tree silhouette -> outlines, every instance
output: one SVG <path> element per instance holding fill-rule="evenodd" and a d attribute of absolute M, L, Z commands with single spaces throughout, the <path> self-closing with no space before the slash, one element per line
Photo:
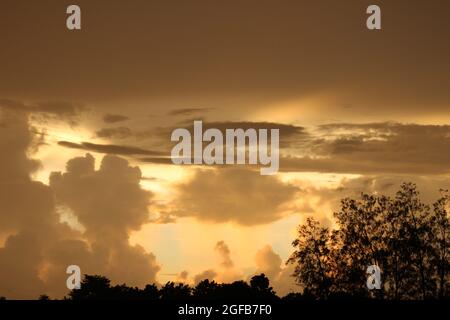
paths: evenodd
<path fill-rule="evenodd" d="M 193 290 L 193 297 L 202 300 L 208 300 L 213 298 L 219 296 L 220 292 L 220 285 L 218 284 L 213 280 L 211 281 L 207 279 L 205 279 L 198 283 L 194 289 Z"/>
<path fill-rule="evenodd" d="M 159 292 L 161 299 L 166 300 L 184 300 L 188 298 L 190 298 L 192 289 L 188 285 L 181 283 L 167 282 L 160 290 Z"/>
<path fill-rule="evenodd" d="M 73 300 L 98 300 L 109 299 L 113 298 L 112 292 L 109 279 L 105 277 L 97 275 L 85 275 L 81 283 L 80 289 L 75 289 L 70 292 L 69 297 Z"/>
<path fill-rule="evenodd" d="M 212 300 L 216 299 L 233 300 L 261 300 L 274 299 L 278 298 L 270 285 L 269 280 L 264 274 L 259 274 L 251 278 L 250 285 L 246 282 L 242 280 L 227 284 L 219 284 L 213 281 L 207 279 L 202 281 L 192 288 L 188 285 L 180 283 L 168 282 L 160 288 L 153 284 L 146 285 L 144 289 L 140 289 L 135 287 L 129 287 L 125 284 L 113 286 L 110 285 L 110 280 L 105 277 L 97 275 L 85 275 L 81 284 L 81 288 L 72 290 L 68 295 L 68 299 L 75 300 L 158 300 L 174 301 L 190 299 L 191 300 Z"/>
<path fill-rule="evenodd" d="M 341 296 L 399 299 L 424 299 L 449 297 L 449 237 L 450 233 L 448 211 L 449 198 L 444 190 L 432 209 L 421 202 L 416 186 L 410 183 L 404 183 L 394 198 L 364 194 L 357 200 L 347 198 L 342 200 L 340 210 L 334 214 L 337 226 L 336 231 L 321 227 L 317 221 L 310 219 L 298 229 L 298 237 L 293 243 L 295 250 L 287 262 L 295 265 L 294 275 L 297 281 L 308 293 L 320 299 Z M 369 291 L 366 287 L 366 268 L 370 265 L 378 265 L 382 271 L 383 285 L 381 290 Z"/>
<path fill-rule="evenodd" d="M 435 270 L 437 277 L 437 287 L 438 297 L 441 299 L 450 295 L 450 283 L 449 279 L 450 263 L 449 255 L 450 247 L 450 232 L 449 234 L 450 226 L 449 219 L 447 210 L 450 198 L 447 194 L 447 190 L 441 190 L 442 196 L 440 199 L 433 204 L 435 214 L 432 218 L 431 224 L 432 226 L 430 234 L 432 238 L 432 252 L 431 263 L 435 266 L 436 270 Z"/>
<path fill-rule="evenodd" d="M 270 288 L 270 282 L 268 278 L 262 273 L 263 274 L 253 276 L 250 281 L 250 286 L 252 290 L 254 296 L 258 299 L 264 299 L 262 300 L 269 299 L 274 299 L 277 297 L 275 292 L 271 286 Z"/>
<path fill-rule="evenodd" d="M 328 298 L 331 289 L 334 266 L 332 265 L 334 260 L 331 255 L 331 244 L 332 238 L 328 229 L 320 227 L 319 223 L 313 219 L 309 218 L 306 223 L 298 228 L 298 238 L 293 241 L 292 245 L 297 249 L 289 258 L 288 263 L 296 263 L 294 274 L 299 284 L 306 284 L 309 291 L 313 295 L 324 299 Z"/>
<path fill-rule="evenodd" d="M 159 299 L 160 294 L 158 288 L 155 284 L 149 284 L 145 286 L 141 293 L 140 299 L 147 300 L 155 300 Z"/>
<path fill-rule="evenodd" d="M 222 300 L 250 300 L 253 298 L 252 291 L 251 287 L 246 282 L 242 280 L 238 280 L 228 284 L 220 284 L 219 297 Z"/>

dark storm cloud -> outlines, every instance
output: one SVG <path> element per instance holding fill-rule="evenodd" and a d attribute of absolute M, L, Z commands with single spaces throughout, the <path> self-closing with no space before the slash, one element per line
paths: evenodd
<path fill-rule="evenodd" d="M 303 127 L 288 124 L 269 122 L 238 121 L 208 121 L 203 123 L 204 130 L 211 128 L 216 128 L 223 132 L 227 129 L 235 129 L 240 128 L 245 130 L 250 129 L 280 129 L 280 135 L 285 134 L 283 135 L 289 136 L 306 134 Z M 193 120 L 186 120 L 179 124 L 182 125 L 186 125 L 192 132 Z"/>
<path fill-rule="evenodd" d="M 58 145 L 69 148 L 89 151 L 101 153 L 121 155 L 146 155 L 155 156 L 166 155 L 160 152 L 148 150 L 136 147 L 129 146 L 125 146 L 106 144 L 98 144 L 86 142 L 76 143 L 65 141 L 59 141 Z"/>
<path fill-rule="evenodd" d="M 204 120 L 202 124 L 203 132 L 211 128 L 215 128 L 221 131 L 224 137 L 227 129 L 241 129 L 245 130 L 250 129 L 254 129 L 258 131 L 260 129 L 266 129 L 270 131 L 272 129 L 279 129 L 280 145 L 281 148 L 289 147 L 294 144 L 296 145 L 302 143 L 304 140 L 309 138 L 309 134 L 304 127 L 287 124 L 271 122 L 234 121 L 210 121 L 206 122 Z M 194 120 L 199 120 L 198 118 L 181 122 L 176 126 L 168 128 L 158 128 L 155 132 L 161 139 L 165 139 L 171 147 L 173 144 L 170 140 L 171 133 L 177 128 L 185 128 L 190 131 L 192 137 L 193 135 L 193 124 Z"/>
<path fill-rule="evenodd" d="M 280 160 L 281 171 L 306 171 L 365 174 L 386 173 L 421 174 L 450 174 L 450 125 L 425 125 L 390 123 L 375 123 L 373 124 L 330 124 L 319 127 L 319 135 L 312 138 L 305 146 L 309 152 L 309 156 L 301 157 L 287 156 Z"/>
<path fill-rule="evenodd" d="M 293 148 L 298 147 L 310 140 L 310 135 L 304 127 L 294 125 L 270 122 L 232 121 L 215 121 L 213 122 L 203 122 L 203 132 L 211 128 L 216 128 L 222 132 L 225 137 L 226 129 L 236 129 L 240 128 L 245 130 L 249 129 L 253 129 L 257 130 L 262 129 L 280 129 L 280 148 Z M 173 131 L 178 128 L 185 128 L 190 131 L 192 137 L 193 135 L 193 120 L 185 120 L 172 127 L 158 127 L 151 130 L 140 132 L 134 132 L 133 136 L 138 138 L 141 137 L 150 137 L 158 139 L 157 147 L 162 150 L 166 150 L 149 157 L 142 157 L 137 160 L 148 163 L 163 164 L 172 164 L 172 161 L 170 157 L 170 151 L 177 142 L 172 142 L 170 138 Z"/>
<path fill-rule="evenodd" d="M 105 114 L 103 117 L 103 121 L 106 123 L 116 123 L 126 121 L 130 119 L 127 116 L 115 114 Z"/>
<path fill-rule="evenodd" d="M 448 112 L 450 79 L 448 71 L 450 67 L 449 20 L 450 2 L 445 0 L 423 1 L 419 0 L 377 1 L 382 10 L 382 31 L 371 32 L 365 27 L 366 9 L 372 2 L 364 0 L 335 1 L 331 0 L 299 1 L 254 0 L 213 2 L 205 0 L 182 2 L 137 0 L 132 3 L 82 0 L 77 2 L 83 13 L 83 30 L 69 34 L 64 25 L 66 3 L 18 1 L 8 1 L 0 12 L 0 38 L 9 45 L 0 52 L 0 94 L 28 99 L 53 97 L 82 101 L 171 97 L 179 103 L 199 103 L 218 107 L 216 102 L 225 99 L 230 102 L 224 112 L 234 113 L 257 109 L 261 104 L 281 101 L 323 93 L 336 97 L 336 105 L 352 105 L 347 112 L 349 117 L 376 115 L 391 118 L 399 115 L 436 114 Z M 148 112 L 150 107 L 129 105 L 128 109 Z M 163 114 L 165 107 L 152 106 L 152 112 Z M 112 112 L 105 106 L 102 112 Z M 338 111 L 329 113 L 330 119 Z M 244 105 L 241 100 L 249 96 Z"/>
<path fill-rule="evenodd" d="M 205 122 L 202 129 L 217 128 L 223 132 L 229 128 L 280 128 L 280 145 L 281 151 L 280 170 L 287 172 L 314 172 L 364 174 L 378 174 L 382 173 L 397 174 L 450 174 L 450 152 L 446 152 L 450 147 L 450 125 L 432 125 L 404 124 L 392 122 L 359 124 L 327 124 L 307 129 L 297 126 L 274 123 L 258 122 L 223 122 Z M 143 162 L 159 164 L 172 164 L 167 152 L 160 155 L 138 158 Z M 169 137 L 172 129 L 162 128 L 161 136 Z M 192 132 L 192 123 L 185 123 L 185 127 Z M 167 150 L 174 145 L 166 138 Z M 220 169 L 226 166 L 215 166 Z"/>
<path fill-rule="evenodd" d="M 304 127 L 287 124 L 278 123 L 270 122 L 237 122 L 225 121 L 223 122 L 209 122 L 204 124 L 205 130 L 208 128 L 216 128 L 225 133 L 227 129 L 234 129 L 241 128 L 245 130 L 250 129 L 254 129 L 258 131 L 260 129 L 266 129 L 270 131 L 272 129 L 279 129 L 280 148 L 284 148 L 289 147 L 293 144 L 298 144 L 307 139 L 308 139 L 309 135 Z"/>

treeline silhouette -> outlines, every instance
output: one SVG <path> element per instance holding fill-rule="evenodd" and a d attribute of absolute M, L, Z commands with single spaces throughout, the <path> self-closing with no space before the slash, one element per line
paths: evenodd
<path fill-rule="evenodd" d="M 120 285 L 111 286 L 109 278 L 97 275 L 84 275 L 80 289 L 72 290 L 65 299 L 76 300 L 97 300 L 101 299 L 126 300 L 271 300 L 283 299 L 287 300 L 378 299 L 382 300 L 433 299 L 450 299 L 450 246 L 449 197 L 446 190 L 441 190 L 441 196 L 431 207 L 421 202 L 416 186 L 411 183 L 404 183 L 394 197 L 379 195 L 361 194 L 360 199 L 345 198 L 341 202 L 340 210 L 334 214 L 336 225 L 331 228 L 323 226 L 317 221 L 311 218 L 298 227 L 297 237 L 292 244 L 295 250 L 286 263 L 294 265 L 295 269 L 293 276 L 299 286 L 299 292 L 290 293 L 282 298 L 278 296 L 270 285 L 269 279 L 263 274 L 253 276 L 250 281 L 236 281 L 232 283 L 220 283 L 206 279 L 192 287 L 186 284 L 169 282 L 161 287 L 151 284 L 142 289 Z M 367 267 L 371 265 L 377 265 L 381 271 L 381 289 L 367 290 Z M 48 301 L 49 296 L 43 295 L 39 299 Z"/>
<path fill-rule="evenodd" d="M 272 288 L 269 285 L 269 279 L 263 274 L 252 276 L 250 283 L 241 280 L 228 284 L 221 284 L 206 279 L 200 282 L 194 287 L 181 283 L 168 282 L 160 288 L 154 284 L 147 285 L 142 289 L 135 287 L 129 287 L 124 284 L 121 285 L 111 286 L 109 279 L 105 277 L 96 275 L 85 275 L 80 289 L 75 289 L 71 291 L 66 299 L 75 300 L 148 300 L 152 301 L 161 300 L 169 301 L 186 300 L 265 300 L 273 300 L 278 298 Z M 49 298 L 45 296 L 44 299 Z"/>

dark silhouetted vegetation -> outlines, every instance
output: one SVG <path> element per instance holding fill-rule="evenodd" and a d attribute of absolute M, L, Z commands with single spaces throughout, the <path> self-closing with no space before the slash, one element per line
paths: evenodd
<path fill-rule="evenodd" d="M 249 284 L 244 281 L 238 281 L 228 284 L 219 284 L 213 281 L 207 279 L 200 282 L 193 288 L 188 285 L 180 283 L 168 282 L 160 288 L 153 284 L 147 286 L 143 289 L 129 287 L 124 284 L 122 285 L 111 286 L 110 280 L 105 277 L 97 275 L 85 275 L 80 289 L 75 289 L 70 292 L 67 298 L 73 300 L 163 300 L 167 301 L 182 300 L 209 300 L 213 299 L 226 300 L 234 300 L 238 299 L 252 300 L 256 299 L 261 300 L 265 300 L 278 299 L 275 293 L 269 285 L 269 279 L 263 274 L 253 276 Z"/>
<path fill-rule="evenodd" d="M 442 195 L 434 204 L 432 208 L 422 203 L 415 185 L 406 182 L 393 198 L 381 196 L 362 194 L 361 199 L 357 200 L 347 198 L 342 200 L 340 211 L 334 214 L 337 227 L 333 230 L 323 227 L 313 219 L 308 219 L 306 223 L 298 228 L 298 238 L 292 243 L 296 249 L 287 262 L 295 265 L 295 276 L 299 285 L 305 288 L 305 292 L 315 298 L 325 299 L 342 297 L 349 298 L 408 299 L 439 299 L 448 298 L 450 293 L 449 271 L 450 263 L 450 227 L 448 213 L 449 197 L 446 191 L 441 191 Z M 368 290 L 366 284 L 366 268 L 370 265 L 380 266 L 382 285 L 380 290 Z"/>

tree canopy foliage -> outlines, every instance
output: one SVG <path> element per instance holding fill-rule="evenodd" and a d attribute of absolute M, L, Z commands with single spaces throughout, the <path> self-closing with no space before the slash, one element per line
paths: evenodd
<path fill-rule="evenodd" d="M 348 198 L 342 199 L 340 210 L 334 214 L 337 227 L 332 230 L 322 226 L 315 219 L 309 219 L 298 228 L 298 235 L 292 244 L 295 249 L 287 262 L 295 265 L 294 275 L 299 285 L 304 288 L 304 292 L 316 298 L 325 299 L 336 297 L 354 297 L 388 299 L 421 299 L 448 298 L 450 294 L 450 228 L 448 212 L 449 198 L 447 191 L 441 190 L 441 196 L 431 207 L 421 202 L 416 186 L 410 183 L 404 183 L 394 197 L 362 194 L 360 199 L 356 200 Z M 367 275 L 366 270 L 369 265 L 377 265 L 381 270 L 381 279 L 382 285 L 380 290 L 368 290 L 366 284 Z"/>
<path fill-rule="evenodd" d="M 129 287 L 124 284 L 122 285 L 111 286 L 109 278 L 97 275 L 85 275 L 80 289 L 75 289 L 70 292 L 67 298 L 73 300 L 164 300 L 168 301 L 179 300 L 209 300 L 213 299 L 228 300 L 242 299 L 245 300 L 267 300 L 278 299 L 275 293 L 269 285 L 269 279 L 263 274 L 252 276 L 249 284 L 242 280 L 227 284 L 219 284 L 214 281 L 206 279 L 200 282 L 194 287 L 181 283 L 168 282 L 160 288 L 153 284 L 148 285 L 143 289 Z"/>

